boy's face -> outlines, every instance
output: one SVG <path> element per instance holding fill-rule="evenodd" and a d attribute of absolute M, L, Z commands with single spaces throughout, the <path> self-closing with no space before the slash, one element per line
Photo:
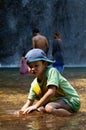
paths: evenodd
<path fill-rule="evenodd" d="M 31 74 L 32 74 L 36 77 L 40 79 L 42 78 L 46 67 L 48 63 L 46 62 L 40 61 L 37 61 L 33 62 L 29 63 L 28 67 L 29 65 L 29 70 Z"/>

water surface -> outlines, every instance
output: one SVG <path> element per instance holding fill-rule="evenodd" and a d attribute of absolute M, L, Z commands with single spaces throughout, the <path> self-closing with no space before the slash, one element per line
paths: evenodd
<path fill-rule="evenodd" d="M 33 78 L 31 75 L 20 75 L 19 73 L 19 69 L 17 68 L 4 68 L 0 69 L 0 130 L 86 130 L 86 68 L 66 68 L 63 73 L 64 76 L 68 79 L 78 92 L 80 96 L 81 100 L 81 106 L 80 110 L 76 115 L 69 117 L 58 117 L 55 115 L 43 113 L 35 112 L 31 113 L 27 116 L 17 116 L 13 113 L 17 110 L 21 108 L 24 104 L 27 98 L 29 89 L 30 87 L 30 83 L 32 82 Z"/>

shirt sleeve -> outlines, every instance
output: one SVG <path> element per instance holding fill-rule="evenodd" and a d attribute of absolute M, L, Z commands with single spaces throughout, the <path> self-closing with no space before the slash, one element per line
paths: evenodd
<path fill-rule="evenodd" d="M 48 80 L 47 81 L 47 86 L 52 85 L 54 85 L 58 87 L 59 85 L 59 72 L 54 68 L 52 68 L 48 71 L 47 76 Z"/>
<path fill-rule="evenodd" d="M 36 84 L 36 79 L 32 82 L 31 86 L 28 97 L 28 99 L 34 100 L 38 100 L 39 99 L 35 92 L 33 90 L 34 84 Z"/>

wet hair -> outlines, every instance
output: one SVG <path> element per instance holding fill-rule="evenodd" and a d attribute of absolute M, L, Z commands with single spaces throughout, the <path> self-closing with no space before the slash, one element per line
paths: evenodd
<path fill-rule="evenodd" d="M 31 31 L 34 33 L 39 33 L 39 29 L 37 28 L 35 28 Z"/>
<path fill-rule="evenodd" d="M 56 37 L 61 38 L 61 36 L 59 32 L 55 32 L 53 37 L 56 38 Z"/>
<path fill-rule="evenodd" d="M 26 54 L 25 50 L 22 54 L 22 55 L 24 58 Z"/>

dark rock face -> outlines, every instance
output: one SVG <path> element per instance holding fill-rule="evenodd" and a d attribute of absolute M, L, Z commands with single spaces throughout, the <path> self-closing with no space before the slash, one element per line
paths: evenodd
<path fill-rule="evenodd" d="M 62 42 L 64 53 L 64 57 L 65 65 L 72 65 L 70 66 L 77 65 L 86 65 L 86 14 L 86 0 L 36 0 L 0 0 L 0 64 L 3 65 L 12 65 L 10 64 L 18 65 L 23 49 L 27 50 L 26 51 L 26 52 L 31 48 L 32 44 L 32 31 L 33 27 L 38 27 L 41 33 L 47 37 L 51 47 L 52 43 L 52 36 L 54 32 L 58 31 L 61 33 L 63 44 Z"/>

